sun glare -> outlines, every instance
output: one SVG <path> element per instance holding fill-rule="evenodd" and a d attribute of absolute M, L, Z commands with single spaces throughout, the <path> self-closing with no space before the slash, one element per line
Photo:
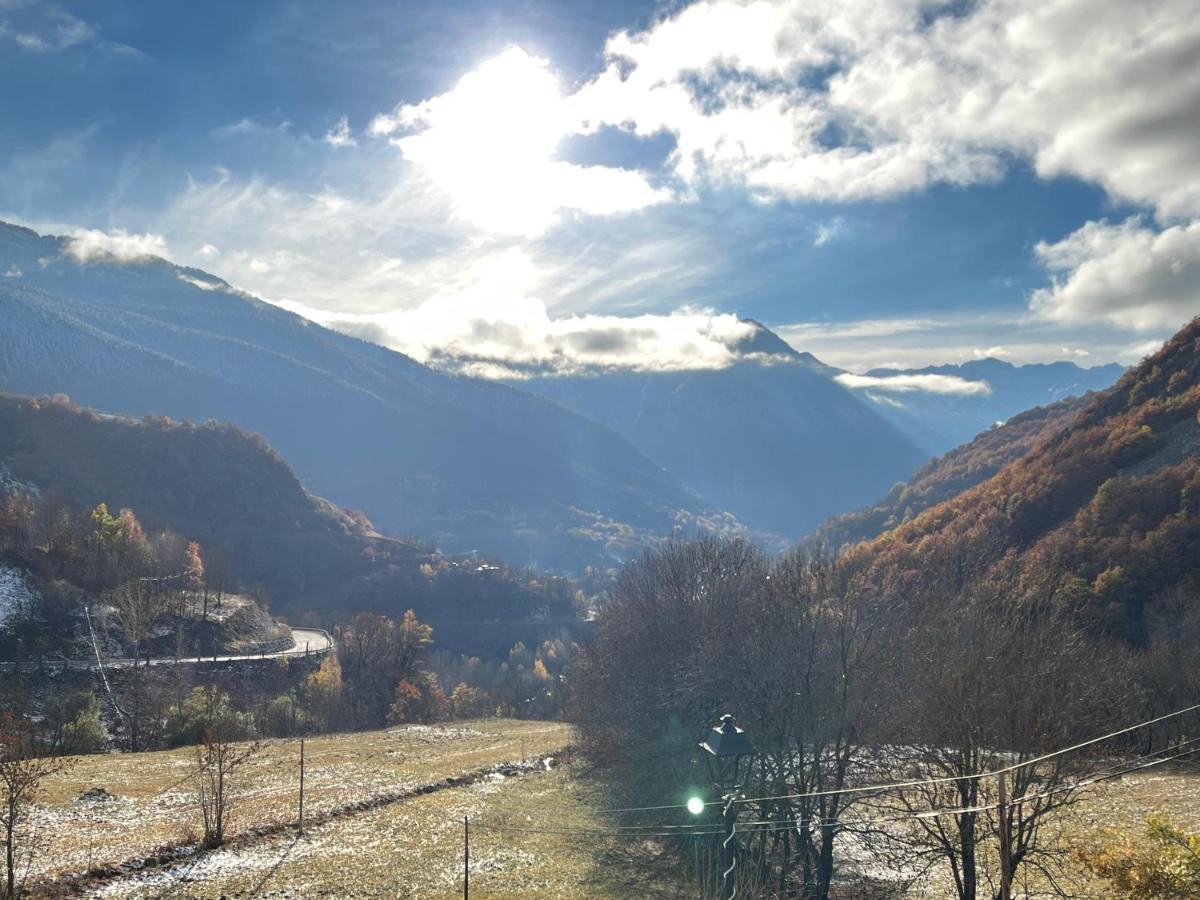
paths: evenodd
<path fill-rule="evenodd" d="M 554 149 L 569 129 L 561 93 L 546 61 L 514 47 L 463 77 L 452 91 L 401 112 L 401 124 L 419 131 L 395 141 L 407 159 L 422 166 L 433 182 L 451 195 L 460 212 L 490 230 L 514 233 L 535 233 L 545 227 L 545 220 L 553 211 L 553 199 L 546 194 Z"/>
<path fill-rule="evenodd" d="M 490 232 L 531 236 L 544 232 L 561 209 L 575 209 L 598 215 L 634 210 L 666 200 L 669 193 L 652 188 L 639 172 L 601 166 L 581 166 L 552 159 L 561 139 L 582 127 L 546 61 L 514 46 L 461 78 L 452 90 L 419 104 L 401 107 L 394 117 L 384 117 L 383 130 L 407 130 L 413 133 L 394 139 L 406 159 L 419 166 L 431 183 L 450 197 L 459 216 Z"/>

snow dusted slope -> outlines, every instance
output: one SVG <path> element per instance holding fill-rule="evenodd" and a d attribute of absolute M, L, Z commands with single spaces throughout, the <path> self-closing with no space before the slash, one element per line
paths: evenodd
<path fill-rule="evenodd" d="M 35 598 L 35 594 L 29 583 L 28 577 L 23 570 L 0 563 L 0 628 L 7 627 L 15 618 L 31 609 Z"/>

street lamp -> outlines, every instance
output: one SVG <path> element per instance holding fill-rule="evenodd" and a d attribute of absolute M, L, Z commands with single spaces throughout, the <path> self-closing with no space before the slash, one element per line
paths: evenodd
<path fill-rule="evenodd" d="M 738 792 L 749 776 L 754 749 L 753 745 L 742 729 L 736 726 L 734 717 L 726 713 L 699 746 L 705 753 L 704 758 L 713 782 L 722 794 L 724 834 L 722 850 L 723 896 L 728 900 L 732 900 L 736 895 L 735 873 L 736 863 L 733 842 Z"/>

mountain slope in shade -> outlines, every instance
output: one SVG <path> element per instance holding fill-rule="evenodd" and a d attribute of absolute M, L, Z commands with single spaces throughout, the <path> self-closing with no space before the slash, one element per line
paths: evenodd
<path fill-rule="evenodd" d="M 387 532 L 425 536 L 449 550 L 481 549 L 521 563 L 567 568 L 620 559 L 641 543 L 678 527 L 694 527 L 706 515 L 704 503 L 610 430 L 539 398 L 500 385 L 437 372 L 395 352 L 333 332 L 239 292 L 213 276 L 155 259 L 122 262 L 108 256 L 82 262 L 70 255 L 70 241 L 0 224 L 0 271 L 20 274 L 0 279 L 0 388 L 23 394 L 65 393 L 87 406 L 136 416 L 151 413 L 199 421 L 219 418 L 259 432 L 288 458 L 305 485 L 343 505 L 362 509 Z"/>
<path fill-rule="evenodd" d="M 1074 397 L 1018 414 L 1004 423 L 981 433 L 971 441 L 925 463 L 908 482 L 895 485 L 886 497 L 878 503 L 829 519 L 804 541 L 807 545 L 835 547 L 870 539 L 910 521 L 928 508 L 953 497 L 989 478 L 1009 463 L 1023 456 L 1039 443 L 1067 427 L 1092 400 L 1091 394 L 1080 397 Z"/>
<path fill-rule="evenodd" d="M 1016 365 L 993 357 L 959 364 L 935 366 L 917 369 L 875 369 L 866 374 L 883 379 L 899 376 L 948 376 L 968 382 L 987 384 L 987 393 L 960 394 L 913 391 L 903 393 L 869 389 L 862 393 L 874 402 L 881 413 L 892 421 L 929 454 L 940 454 L 970 440 L 977 434 L 1025 410 L 1110 387 L 1126 369 L 1114 363 L 1085 369 L 1071 362 Z"/>
<path fill-rule="evenodd" d="M 1103 627 L 1139 643 L 1151 640 L 1156 628 L 1170 627 L 1182 608 L 1200 614 L 1195 598 L 1200 594 L 1200 319 L 1195 320 L 1108 390 L 1093 396 L 1074 420 L 985 481 L 921 513 L 911 521 L 854 550 L 888 583 L 938 596 L 954 592 L 970 580 L 1005 576 L 1013 603 L 1045 591 Z"/>
<path fill-rule="evenodd" d="M 579 374 L 537 374 L 514 383 L 608 426 L 692 489 L 752 526 L 794 539 L 830 515 L 861 505 L 909 475 L 924 458 L 922 452 L 865 400 L 833 380 L 834 370 L 808 354 L 799 353 L 761 325 L 734 349 L 745 356 L 728 368 L 677 372 L 596 371 Z"/>
<path fill-rule="evenodd" d="M 368 608 L 399 617 L 409 607 L 438 628 L 438 646 L 473 652 L 503 651 L 526 633 L 509 631 L 498 637 L 461 624 L 492 620 L 571 619 L 577 614 L 575 588 L 564 580 L 513 573 L 502 564 L 447 558 L 420 544 L 380 536 L 368 521 L 306 491 L 286 463 L 260 437 L 224 423 L 186 424 L 153 417 L 143 421 L 98 414 L 62 399 L 28 398 L 0 394 L 0 532 L 9 527 L 2 500 L 7 493 L 37 490 L 52 503 L 56 496 L 82 510 L 103 502 L 112 510 L 131 508 L 148 530 L 168 529 L 200 542 L 209 576 L 229 588 L 253 588 L 263 593 L 275 610 L 324 624 Z"/>

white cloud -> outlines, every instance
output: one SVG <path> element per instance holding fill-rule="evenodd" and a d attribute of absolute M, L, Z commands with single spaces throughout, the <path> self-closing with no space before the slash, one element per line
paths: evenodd
<path fill-rule="evenodd" d="M 1144 330 L 1178 327 L 1200 311 L 1200 220 L 1155 231 L 1146 227 L 1141 219 L 1135 217 L 1116 225 L 1105 222 L 1090 222 L 1056 243 L 1038 243 L 1034 252 L 1054 277 L 1051 287 L 1036 291 L 1030 298 L 1031 309 L 1045 318 L 1064 323 L 1082 323 L 1103 319 L 1123 327 Z"/>
<path fill-rule="evenodd" d="M 219 280 L 208 280 L 182 273 L 177 274 L 179 280 L 183 281 L 205 291 L 212 291 L 220 289 L 226 289 L 228 286 Z"/>
<path fill-rule="evenodd" d="M 597 216 L 635 211 L 671 199 L 670 191 L 652 186 L 640 172 L 603 166 L 582 166 L 551 159 L 562 138 L 576 131 L 570 108 L 545 60 L 533 57 L 518 48 L 512 48 L 462 77 L 452 90 L 418 104 L 400 105 L 393 113 L 376 116 L 368 130 L 373 135 L 397 135 L 391 140 L 428 181 L 450 198 L 458 215 L 486 231 L 501 234 L 535 236 L 546 230 L 563 210 L 575 210 Z"/>
<path fill-rule="evenodd" d="M 99 260 L 131 261 L 155 256 L 168 257 L 166 240 L 159 234 L 132 234 L 123 229 L 107 232 L 96 229 L 76 229 L 68 238 L 65 252 L 76 261 L 83 263 Z"/>
<path fill-rule="evenodd" d="M 212 135 L 219 138 L 238 137 L 252 137 L 262 138 L 287 134 L 291 128 L 291 122 L 283 120 L 274 125 L 265 124 L 251 117 L 244 117 L 236 121 L 212 129 Z"/>
<path fill-rule="evenodd" d="M 204 259 L 212 259 L 220 255 L 219 249 L 211 243 L 204 243 L 196 252 L 197 256 Z"/>
<path fill-rule="evenodd" d="M 338 122 L 333 129 L 326 133 L 324 141 L 331 146 L 336 148 L 349 147 L 357 147 L 357 141 L 352 135 L 349 126 L 347 117 L 343 116 Z"/>
<path fill-rule="evenodd" d="M 1060 360 L 1133 363 L 1146 354 L 1139 341 L 1135 347 L 1125 333 L 1104 322 L 1081 323 L 1060 323 L 1030 314 L 944 313 L 927 316 L 774 326 L 773 330 L 799 350 L 808 350 L 827 363 L 858 374 L 872 370 L 918 368 L 935 364 L 957 364 L 990 356 L 1000 358 L 1015 365 L 1055 362 Z M 1161 329 L 1156 347 L 1175 327 Z M 1003 345 L 996 345 L 996 338 L 1003 338 Z"/>
<path fill-rule="evenodd" d="M 944 395 L 971 396 L 988 395 L 992 392 L 989 384 L 985 381 L 974 381 L 955 376 L 935 374 L 904 374 L 888 376 L 872 376 L 844 373 L 836 376 L 836 380 L 847 388 L 900 393 L 922 392 Z"/>
<path fill-rule="evenodd" d="M 665 130 L 678 138 L 673 171 L 690 184 L 704 180 L 739 183 L 766 198 L 837 200 L 889 197 L 937 183 L 964 185 L 995 180 L 1014 156 L 1031 160 L 1043 176 L 1074 175 L 1103 185 L 1113 196 L 1154 206 L 1164 215 L 1200 215 L 1200 140 L 1194 125 L 1200 93 L 1200 23 L 1191 0 L 1134 3 L 1087 0 L 983 0 L 961 11 L 945 0 L 788 0 L 746 3 L 715 0 L 692 5 L 640 34 L 619 33 L 608 41 L 609 69 L 574 95 L 578 115 L 594 129 L 607 123 L 647 136 Z"/>
<path fill-rule="evenodd" d="M 489 260 L 470 287 L 456 293 L 437 297 L 413 309 L 367 315 L 341 315 L 290 303 L 280 305 L 335 329 L 385 344 L 416 359 L 487 377 L 518 374 L 519 367 L 535 366 L 552 372 L 572 372 L 591 367 L 612 367 L 657 371 L 724 368 L 742 358 L 737 344 L 754 333 L 754 326 L 731 314 L 685 308 L 669 314 L 625 316 L 595 315 L 552 317 L 543 302 L 529 296 L 531 268 L 519 252 Z"/>
<path fill-rule="evenodd" d="M 54 53 L 63 51 L 79 45 L 92 42 L 96 35 L 95 29 L 88 23 L 64 11 L 53 9 L 39 24 L 40 30 L 23 30 L 15 29 L 0 21 L 0 39 L 7 38 L 23 49 L 39 53 Z"/>
<path fill-rule="evenodd" d="M 813 247 L 821 247 L 842 236 L 847 230 L 845 222 L 842 217 L 838 216 L 830 220 L 819 224 L 813 242 Z"/>
<path fill-rule="evenodd" d="M 927 331 L 936 328 L 945 323 L 931 318 L 884 318 L 835 323 L 831 322 L 816 322 L 788 324 L 776 329 L 787 340 L 797 346 L 802 346 L 819 339 L 830 340 L 889 337 L 912 332 Z"/>
<path fill-rule="evenodd" d="M 8 268 L 3 274 L 4 278 L 12 279 L 21 278 L 23 275 L 23 271 L 17 265 L 13 264 L 8 267 Z"/>

